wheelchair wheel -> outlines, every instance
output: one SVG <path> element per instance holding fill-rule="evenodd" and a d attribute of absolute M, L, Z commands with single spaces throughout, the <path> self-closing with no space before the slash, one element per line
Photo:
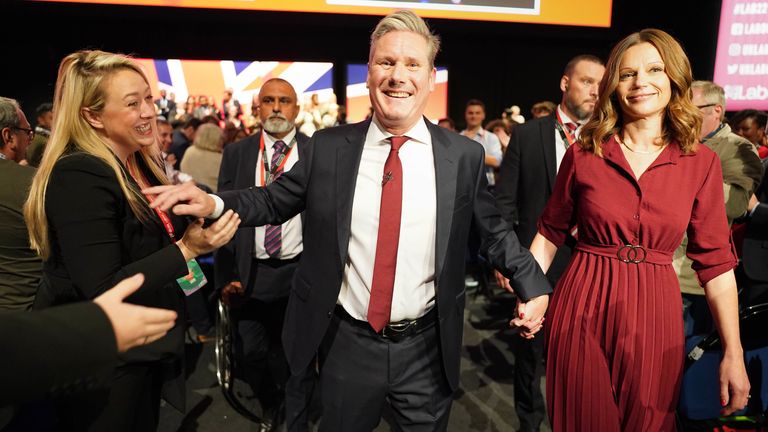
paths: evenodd
<path fill-rule="evenodd" d="M 233 409 L 245 417 L 257 423 L 261 423 L 261 418 L 254 412 L 243 404 L 239 399 L 235 390 L 235 372 L 236 368 L 234 339 L 235 341 L 235 328 L 230 317 L 229 308 L 219 300 L 217 306 L 216 341 L 215 350 L 216 374 L 218 383 L 226 400 Z"/>

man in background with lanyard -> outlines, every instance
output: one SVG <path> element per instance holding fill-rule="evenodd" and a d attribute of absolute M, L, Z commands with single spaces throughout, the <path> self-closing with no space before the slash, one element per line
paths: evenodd
<path fill-rule="evenodd" d="M 598 87 L 605 70 L 601 59 L 590 55 L 580 55 L 569 61 L 561 78 L 562 100 L 553 114 L 532 120 L 516 127 L 513 133 L 501 166 L 496 186 L 497 203 L 503 217 L 514 226 L 522 246 L 529 247 L 537 231 L 537 221 L 551 195 L 557 171 L 568 147 L 576 144 L 581 128 L 591 117 L 598 97 Z M 545 404 L 540 388 L 544 347 L 543 338 L 514 338 L 512 344 L 515 359 L 514 378 L 514 394 L 516 411 L 520 420 L 520 431 L 538 431 L 545 414 Z M 559 249 L 546 275 L 553 287 L 567 264 L 571 253 L 568 243 Z M 496 272 L 498 284 L 510 290 L 505 278 Z"/>
<path fill-rule="evenodd" d="M 281 341 L 282 327 L 292 279 L 302 252 L 302 216 L 296 216 L 281 225 L 240 229 L 230 243 L 218 251 L 215 258 L 216 283 L 221 292 L 222 301 L 229 306 L 237 329 L 237 352 L 242 354 L 242 371 L 263 409 L 261 431 L 269 431 L 277 428 L 285 414 L 289 430 L 307 430 L 307 409 L 314 381 L 312 374 L 291 377 Z M 263 128 L 261 132 L 225 147 L 218 182 L 218 191 L 266 186 L 292 167 L 302 156 L 302 147 L 310 138 L 297 132 L 294 122 L 299 111 L 297 95 L 292 85 L 283 79 L 273 78 L 263 83 L 258 96 L 258 112 Z"/>

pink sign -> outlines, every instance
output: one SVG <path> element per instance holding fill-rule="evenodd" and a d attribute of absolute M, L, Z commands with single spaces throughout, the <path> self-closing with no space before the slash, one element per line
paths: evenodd
<path fill-rule="evenodd" d="M 768 1 L 742 0 L 723 0 L 714 73 L 714 81 L 725 89 L 728 111 L 736 111 L 749 108 L 764 110 L 768 109 Z"/>

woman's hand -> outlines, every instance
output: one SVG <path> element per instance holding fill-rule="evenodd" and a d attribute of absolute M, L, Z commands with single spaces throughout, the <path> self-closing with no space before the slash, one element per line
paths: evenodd
<path fill-rule="evenodd" d="M 530 340 L 543 328 L 544 322 L 544 318 L 549 302 L 549 295 L 542 295 L 533 298 L 526 302 L 521 302 L 518 297 L 516 312 L 516 318 L 510 321 L 510 327 L 517 327 L 521 329 L 520 336 Z"/>
<path fill-rule="evenodd" d="M 719 371 L 721 406 L 723 407 L 721 411 L 721 416 L 728 416 L 742 409 L 747 405 L 749 396 L 750 386 L 744 363 L 743 357 L 740 353 L 731 355 L 730 356 L 727 352 L 721 361 Z"/>
<path fill-rule="evenodd" d="M 234 235 L 240 223 L 239 215 L 232 210 L 228 210 L 214 223 L 207 228 L 203 228 L 203 219 L 198 219 L 189 225 L 183 236 L 184 237 L 176 243 L 187 261 L 198 256 L 211 252 L 229 242 Z"/>

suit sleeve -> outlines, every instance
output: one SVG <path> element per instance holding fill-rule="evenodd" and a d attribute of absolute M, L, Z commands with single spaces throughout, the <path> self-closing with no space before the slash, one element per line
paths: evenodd
<path fill-rule="evenodd" d="M 497 205 L 505 221 L 511 225 L 515 223 L 517 219 L 517 209 L 518 191 L 520 172 L 521 151 L 519 133 L 513 133 L 501 164 L 499 175 L 499 179 L 496 184 L 497 200 Z"/>
<path fill-rule="evenodd" d="M 50 226 L 55 233 L 64 263 L 71 279 L 83 298 L 92 299 L 113 286 L 119 281 L 140 272 L 145 274 L 145 282 L 140 290 L 156 289 L 186 274 L 187 270 L 181 251 L 173 243 L 134 262 L 125 262 L 123 254 L 124 246 L 122 218 L 127 204 L 112 171 L 102 162 L 92 157 L 76 155 L 60 159 L 51 176 L 46 195 L 46 210 Z"/>
<path fill-rule="evenodd" d="M 225 285 L 231 282 L 240 280 L 237 269 L 235 250 L 236 235 L 225 245 L 214 252 L 214 268 L 216 289 L 219 290 Z M 234 178 L 236 174 L 237 164 L 239 153 L 237 147 L 230 146 L 225 147 L 219 174 L 218 178 L 217 191 L 220 192 L 230 191 L 234 189 Z"/>
<path fill-rule="evenodd" d="M 99 306 L 91 302 L 84 302 L 32 312 L 9 313 L 0 315 L 0 338 L 6 348 L 0 360 L 0 406 L 105 387 L 109 384 L 117 361 L 117 349 L 113 329 L 106 315 Z"/>
<path fill-rule="evenodd" d="M 694 201 L 691 217 L 687 230 L 688 238 L 687 256 L 693 261 L 692 267 L 696 272 L 702 287 L 713 278 L 734 268 L 737 264 L 735 249 L 732 243 L 724 208 L 721 165 L 716 155 L 712 153 L 711 161 L 702 185 Z"/>
<path fill-rule="evenodd" d="M 253 187 L 246 189 L 222 192 L 218 194 L 223 200 L 225 209 L 234 209 L 241 217 L 241 227 L 255 227 L 268 224 L 279 225 L 305 210 L 305 200 L 310 178 L 314 144 L 318 137 L 313 136 L 306 145 L 306 157 L 302 156 L 290 170 L 284 173 L 266 187 Z"/>
<path fill-rule="evenodd" d="M 483 163 L 479 163 L 476 178 L 475 197 L 473 213 L 473 221 L 475 226 L 479 231 L 482 239 L 481 250 L 488 258 L 492 265 L 508 278 L 517 295 L 525 301 L 538 296 L 552 292 L 552 288 L 541 269 L 528 250 L 521 245 L 517 236 L 509 224 L 505 223 L 495 205 L 493 196 L 488 190 L 487 182 Z"/>

